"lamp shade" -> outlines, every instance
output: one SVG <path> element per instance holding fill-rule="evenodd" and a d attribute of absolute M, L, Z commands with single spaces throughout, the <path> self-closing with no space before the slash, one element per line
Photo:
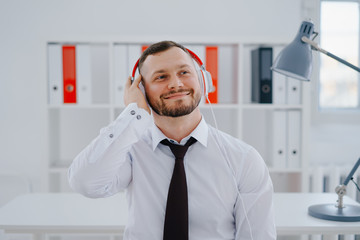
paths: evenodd
<path fill-rule="evenodd" d="M 308 38 L 314 33 L 314 23 L 307 21 L 303 21 L 301 25 L 300 29 L 294 40 L 287 46 L 282 50 L 275 60 L 273 65 L 271 69 L 284 75 L 300 80 L 306 81 L 310 81 L 310 77 L 312 70 L 312 53 L 310 45 L 302 41 L 301 38 L 304 36 Z"/>

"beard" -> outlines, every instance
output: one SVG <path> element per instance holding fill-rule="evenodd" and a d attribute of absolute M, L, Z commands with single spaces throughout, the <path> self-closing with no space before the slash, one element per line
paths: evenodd
<path fill-rule="evenodd" d="M 146 94 L 146 98 L 152 110 L 160 116 L 177 117 L 179 117 L 187 115 L 191 113 L 199 104 L 201 99 L 201 95 L 199 92 L 195 94 L 193 89 L 180 89 L 182 90 L 175 91 L 171 91 L 165 94 L 160 95 L 160 99 L 158 100 L 153 99 Z M 177 93 L 181 93 L 182 92 L 189 92 L 189 97 L 190 95 L 191 99 L 190 103 L 186 104 L 185 100 L 181 99 L 174 101 L 173 105 L 176 105 L 174 106 L 168 106 L 164 100 L 165 97 L 169 95 Z"/>

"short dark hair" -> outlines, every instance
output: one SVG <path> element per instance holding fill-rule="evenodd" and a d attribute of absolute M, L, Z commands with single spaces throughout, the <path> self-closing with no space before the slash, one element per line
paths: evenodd
<path fill-rule="evenodd" d="M 158 42 L 151 45 L 143 52 L 139 59 L 138 69 L 140 74 L 140 70 L 144 62 L 149 55 L 153 55 L 157 53 L 165 51 L 173 47 L 177 47 L 181 49 L 185 52 L 191 57 L 190 53 L 187 50 L 184 46 L 173 41 L 160 41 L 162 42 Z"/>

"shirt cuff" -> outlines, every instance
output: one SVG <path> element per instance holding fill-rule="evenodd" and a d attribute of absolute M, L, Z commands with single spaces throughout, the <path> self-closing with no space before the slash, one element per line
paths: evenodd
<path fill-rule="evenodd" d="M 125 131 L 126 131 L 126 128 L 130 128 L 136 135 L 139 138 L 150 125 L 153 121 L 152 116 L 144 109 L 138 107 L 136 103 L 132 103 L 128 105 L 116 119 L 113 126 L 108 129 L 108 133 L 111 138 L 115 139 Z"/>
<path fill-rule="evenodd" d="M 140 120 L 144 121 L 148 121 L 152 119 L 150 114 L 144 109 L 137 106 L 137 103 L 130 103 L 117 118 L 116 121 L 120 120 L 118 119 L 122 119 L 125 117 L 131 117 L 136 119 L 140 121 Z"/>
<path fill-rule="evenodd" d="M 100 130 L 99 140 L 93 147 L 93 153 L 90 158 L 89 162 L 95 162 L 99 159 L 109 146 L 122 136 L 126 136 L 126 145 L 130 145 L 138 140 L 145 131 L 146 129 L 150 127 L 153 121 L 152 117 L 147 111 L 143 109 L 138 107 L 136 103 L 133 103 L 128 105 L 116 119 L 108 126 Z"/>

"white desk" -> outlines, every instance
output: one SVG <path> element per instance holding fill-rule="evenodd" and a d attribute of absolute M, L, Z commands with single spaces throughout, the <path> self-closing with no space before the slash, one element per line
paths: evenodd
<path fill-rule="evenodd" d="M 124 194 L 119 194 L 115 196 L 107 198 L 93 199 L 87 198 L 75 193 L 46 193 L 42 194 L 30 194 L 19 196 L 1 208 L 0 209 L 0 228 L 7 233 L 30 233 L 35 234 L 58 233 L 95 233 L 118 234 L 122 234 L 127 220 L 127 204 Z"/>
<path fill-rule="evenodd" d="M 90 233 L 113 234 L 122 234 L 127 220 L 127 206 L 125 197 L 122 193 L 113 197 L 101 199 L 89 199 L 77 194 L 71 193 L 67 194 L 61 193 L 54 193 L 52 194 L 31 194 L 18 197 L 0 209 L 0 229 L 2 229 L 7 233 L 31 233 L 37 238 L 43 238 L 45 234 L 66 233 Z M 360 234 L 360 222 L 349 223 L 329 221 L 317 219 L 307 215 L 307 207 L 313 204 L 328 203 L 335 203 L 337 198 L 335 194 L 280 193 L 276 193 L 274 197 L 276 225 L 278 234 L 283 235 L 312 234 Z M 345 198 L 345 203 L 359 204 L 349 198 Z"/>
<path fill-rule="evenodd" d="M 278 193 L 274 195 L 275 221 L 278 235 L 289 235 L 312 234 L 325 234 L 329 235 L 338 234 L 360 234 L 360 222 L 342 222 L 323 220 L 312 217 L 307 214 L 308 207 L 315 204 L 325 204 L 330 203 L 336 205 L 337 194 L 325 193 Z M 344 204 L 360 205 L 357 202 L 347 197 L 344 197 Z"/>

